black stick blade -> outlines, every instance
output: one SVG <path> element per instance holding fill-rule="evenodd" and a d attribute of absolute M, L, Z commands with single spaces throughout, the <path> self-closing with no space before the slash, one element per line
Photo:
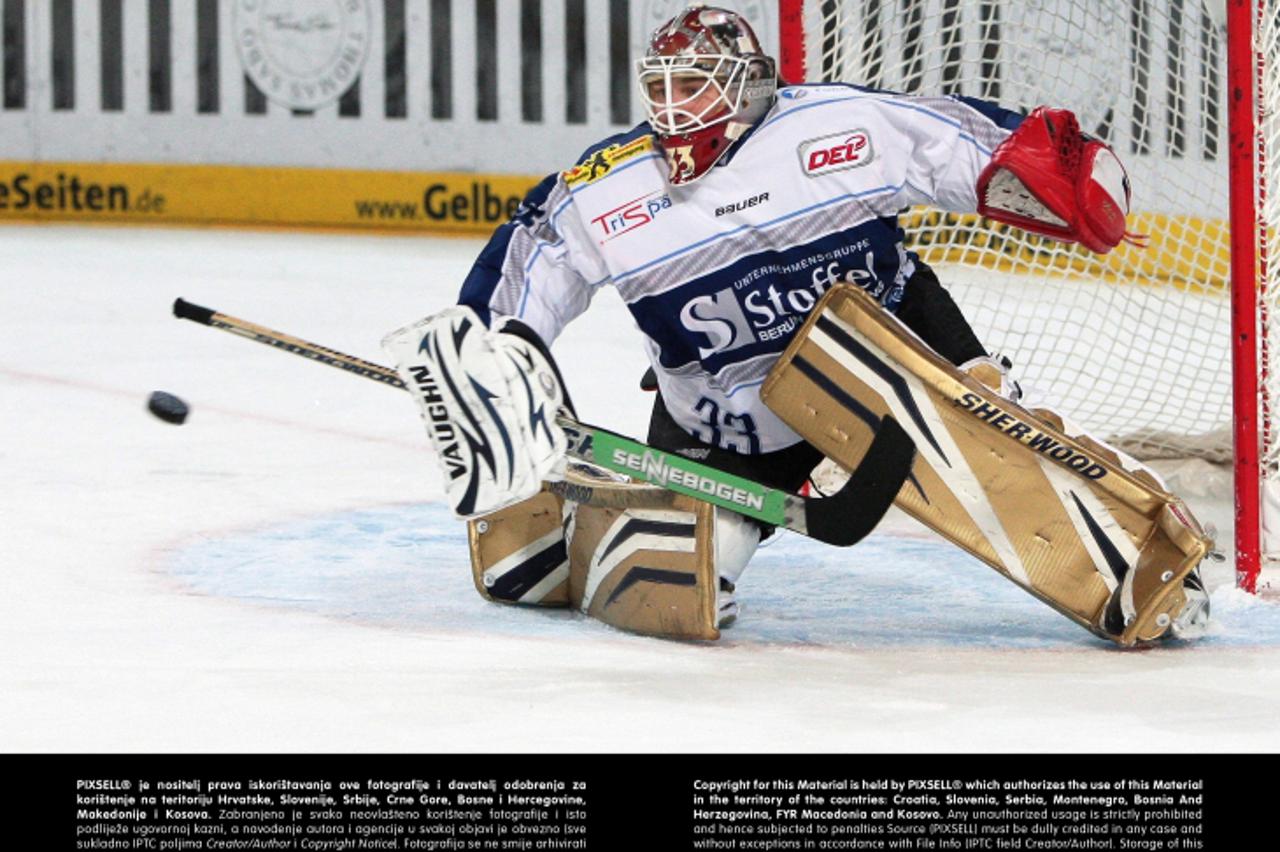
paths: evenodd
<path fill-rule="evenodd" d="M 807 500 L 805 516 L 808 535 L 837 546 L 851 546 L 869 534 L 885 515 L 910 474 L 915 455 L 915 445 L 895 419 L 885 416 L 863 460 L 843 488 L 828 497 Z"/>

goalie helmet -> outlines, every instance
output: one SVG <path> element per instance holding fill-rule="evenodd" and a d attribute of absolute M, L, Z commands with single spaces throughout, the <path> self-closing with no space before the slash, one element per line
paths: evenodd
<path fill-rule="evenodd" d="M 655 30 L 645 56 L 638 63 L 639 86 L 650 124 L 658 136 L 669 167 L 669 180 L 674 185 L 688 184 L 707 173 L 746 130 L 765 113 L 772 104 L 777 85 L 775 60 L 764 54 L 755 33 L 743 17 L 732 11 L 696 4 L 683 11 Z"/>

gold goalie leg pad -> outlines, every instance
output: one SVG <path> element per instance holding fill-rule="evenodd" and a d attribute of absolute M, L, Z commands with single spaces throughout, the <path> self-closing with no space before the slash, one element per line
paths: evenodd
<path fill-rule="evenodd" d="M 623 480 L 589 466 L 573 464 L 562 482 L 547 484 L 537 496 L 468 523 L 473 578 L 478 591 L 487 601 L 549 607 L 571 606 L 618 629 L 665 638 L 717 639 L 717 577 L 713 565 L 713 506 L 655 486 Z"/>
<path fill-rule="evenodd" d="M 860 460 L 881 417 L 892 415 L 910 434 L 918 450 L 912 474 L 896 498 L 896 505 L 1096 634 L 1125 646 L 1162 637 L 1185 604 L 1183 582 L 1213 546 L 1181 501 L 1163 490 L 1155 478 L 1088 436 L 1072 434 L 1052 412 L 1024 409 L 937 355 L 858 287 L 842 285 L 829 290 L 762 386 L 761 397 L 788 425 L 838 463 L 850 469 Z"/>
<path fill-rule="evenodd" d="M 668 508 L 622 508 L 586 503 L 576 506 L 570 531 L 570 599 L 582 612 L 622 630 L 664 638 L 683 639 L 717 639 L 717 579 L 713 564 L 713 507 L 707 503 L 677 496 Z"/>
<path fill-rule="evenodd" d="M 468 522 L 468 533 L 473 577 L 477 590 L 487 600 L 505 603 L 557 607 L 568 607 L 569 563 L 563 525 L 563 499 L 548 491 L 543 491 L 533 497 L 486 516 Z"/>

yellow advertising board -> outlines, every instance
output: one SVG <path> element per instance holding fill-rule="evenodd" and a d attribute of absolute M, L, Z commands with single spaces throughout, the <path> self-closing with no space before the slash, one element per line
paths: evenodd
<path fill-rule="evenodd" d="M 273 225 L 407 232 L 487 234 L 514 215 L 525 193 L 540 180 L 535 177 L 464 173 L 432 173 L 238 166 L 77 163 L 40 163 L 0 161 L 0 221 L 75 221 L 180 224 Z"/>

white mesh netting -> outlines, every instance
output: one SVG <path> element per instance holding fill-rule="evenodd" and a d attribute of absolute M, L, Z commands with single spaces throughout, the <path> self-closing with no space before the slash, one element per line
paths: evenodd
<path fill-rule="evenodd" d="M 969 217 L 914 210 L 904 219 L 913 248 L 940 273 L 988 347 L 1011 356 L 1023 385 L 1091 430 L 1140 457 L 1196 455 L 1223 462 L 1231 456 L 1231 392 L 1225 21 L 1224 0 L 845 0 L 805 3 L 806 79 L 850 82 L 906 92 L 974 96 L 1026 111 L 1039 104 L 1071 108 L 1086 130 L 1110 143 L 1127 166 L 1135 192 L 1129 230 L 1151 237 L 1146 250 L 1123 245 L 1105 257 Z M 1274 182 L 1277 158 L 1268 161 Z"/>

